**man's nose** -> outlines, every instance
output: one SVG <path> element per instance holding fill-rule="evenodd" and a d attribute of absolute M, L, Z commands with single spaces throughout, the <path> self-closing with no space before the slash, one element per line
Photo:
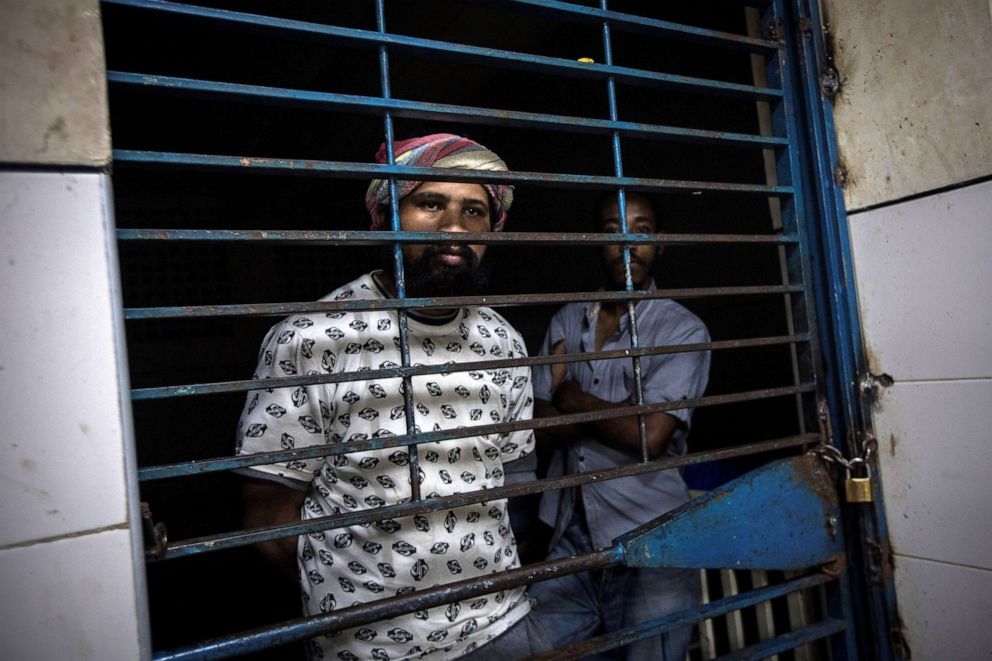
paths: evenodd
<path fill-rule="evenodd" d="M 449 208 L 445 209 L 441 216 L 441 219 L 438 230 L 444 232 L 469 232 L 466 224 L 466 220 L 462 213 L 456 208 Z"/>

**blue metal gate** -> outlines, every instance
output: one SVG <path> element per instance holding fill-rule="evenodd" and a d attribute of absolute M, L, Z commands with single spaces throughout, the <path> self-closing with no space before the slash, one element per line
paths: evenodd
<path fill-rule="evenodd" d="M 246 547 L 259 542 L 395 518 L 672 468 L 735 460 L 738 466 L 759 466 L 594 554 L 532 564 L 486 579 L 457 582 L 156 652 L 160 659 L 212 658 L 247 653 L 446 602 L 573 573 L 617 564 L 789 571 L 773 584 L 562 649 L 545 658 L 575 658 L 815 587 L 826 597 L 821 616 L 801 627 L 730 652 L 725 658 L 762 658 L 826 639 L 833 658 L 889 658 L 894 594 L 887 571 L 884 518 L 876 505 L 839 505 L 834 487 L 842 476 L 829 465 L 846 456 L 871 460 L 856 317 L 846 285 L 849 265 L 830 120 L 831 77 L 815 7 L 783 0 L 730 3 L 742 28 L 735 32 L 626 13 L 608 7 L 544 0 L 464 3 L 476 16 L 513 15 L 513 25 L 554 25 L 584 50 L 569 59 L 554 45 L 542 54 L 473 43 L 387 31 L 389 13 L 413 11 L 382 0 L 323 10 L 263 5 L 263 14 L 156 0 L 104 0 L 122 270 L 128 327 L 136 418 L 155 419 L 155 402 L 204 402 L 170 413 L 193 420 L 212 415 L 210 400 L 273 387 L 273 381 L 222 376 L 200 368 L 188 336 L 262 335 L 232 322 L 301 313 L 377 309 L 397 311 L 403 364 L 374 372 L 374 377 L 403 379 L 460 369 L 458 365 L 411 366 L 405 323 L 409 309 L 477 305 L 524 310 L 574 301 L 627 301 L 633 338 L 632 350 L 471 362 L 471 369 L 495 369 L 597 359 L 632 360 L 637 400 L 625 409 L 471 427 L 475 435 L 688 408 L 766 406 L 786 423 L 760 425 L 702 451 L 629 465 L 433 499 L 421 497 L 417 478 L 417 445 L 467 436 L 465 430 L 419 431 L 408 421 L 407 435 L 241 456 L 200 455 L 195 423 L 187 437 L 149 442 L 138 474 L 147 501 L 148 559 L 157 565 Z M 627 291 L 542 291 L 543 281 L 516 293 L 444 299 L 408 298 L 403 287 L 401 247 L 452 238 L 432 233 L 402 231 L 394 208 L 391 233 L 323 228 L 310 212 L 262 228 L 225 223 L 226 187 L 247 178 L 263 189 L 267 181 L 360 182 L 373 178 L 512 183 L 529 191 L 616 191 L 622 227 L 617 234 L 591 233 L 567 218 L 552 229 L 462 235 L 456 242 L 565 251 L 612 244 L 624 244 Z M 545 134 L 594 140 L 605 159 L 598 174 L 568 172 L 569 153 L 559 154 L 562 168 L 503 172 L 445 171 L 396 164 L 391 149 L 386 165 L 311 157 L 304 141 L 270 153 L 230 153 L 210 131 L 223 130 L 226 112 L 253 112 L 259 108 L 288 109 L 359 131 L 381 121 L 375 140 L 393 144 L 398 120 Z M 215 532 L 208 521 L 186 527 L 198 534 L 167 540 L 157 514 L 200 486 L 170 487 L 252 466 L 384 448 L 408 448 L 412 490 L 410 501 L 269 528 Z M 228 302 L 235 278 L 222 244 L 260 256 L 264 250 L 293 250 L 304 280 L 319 279 L 326 268 L 303 251 L 334 249 L 344 262 L 362 246 L 390 246 L 398 271 L 398 298 L 388 301 Z M 483 69 L 574 82 L 578 91 L 598 90 L 595 100 L 576 96 L 573 113 L 550 113 L 395 96 L 397 56 L 429 88 L 433 80 L 421 60 Z M 757 387 L 729 388 L 689 401 L 649 404 L 642 395 L 641 357 L 703 350 L 724 354 L 727 375 L 762 363 L 736 358 L 750 351 L 773 351 L 788 367 Z M 779 281 L 673 286 L 647 292 L 633 289 L 629 246 L 660 242 L 671 250 L 694 249 L 740 260 L 750 250 Z M 712 302 L 746 329 L 702 344 L 642 347 L 637 341 L 636 301 L 651 298 Z M 285 51 L 314 59 L 326 47 L 351 49 L 374 58 L 375 86 L 331 60 L 323 64 L 332 82 L 287 88 L 240 65 L 229 44 L 293 44 Z M 736 206 L 765 209 L 764 229 L 726 231 L 703 215 L 684 231 L 647 235 L 628 232 L 625 210 L 627 191 L 653 192 L 684 200 L 684 209 L 732 215 Z M 638 94 L 648 100 L 700 98 L 730 116 L 749 113 L 752 132 L 655 120 Z M 706 179 L 706 158 L 700 158 L 700 178 L 653 174 L 643 161 L 673 146 L 741 163 L 733 180 Z M 637 41 L 668 53 L 716 53 L 711 77 L 664 72 L 666 61 L 628 66 L 614 59 L 627 41 Z M 369 378 L 369 372 L 285 377 L 278 388 Z M 166 125 L 175 111 L 212 127 L 192 137 Z M 159 370 L 181 385 L 148 384 L 143 371 L 155 359 Z M 758 323 L 771 309 L 779 333 L 746 333 Z M 149 123 L 140 110 L 160 103 L 174 104 Z M 157 213 L 184 197 L 185 214 Z M 194 55 L 179 43 L 188 37 L 204 40 Z M 154 358 L 133 348 L 149 341 L 156 347 Z M 189 209 L 205 210 L 206 228 Z M 169 55 L 154 52 L 175 41 Z"/>

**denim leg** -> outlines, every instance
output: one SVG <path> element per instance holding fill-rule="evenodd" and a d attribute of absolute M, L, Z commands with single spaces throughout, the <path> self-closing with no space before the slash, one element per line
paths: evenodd
<path fill-rule="evenodd" d="M 698 570 L 658 568 L 615 568 L 604 584 L 604 605 L 613 616 L 606 625 L 609 631 L 632 626 L 681 610 L 693 607 L 700 603 L 701 596 Z M 631 661 L 684 661 L 692 632 L 692 627 L 686 627 L 665 634 L 637 641 L 619 650 L 619 657 Z"/>
<path fill-rule="evenodd" d="M 550 650 L 552 646 L 548 641 L 544 633 L 535 621 L 535 615 L 533 609 L 528 615 L 498 637 L 472 652 L 460 658 L 470 661 L 512 661 L 539 654 Z"/>
<path fill-rule="evenodd" d="M 588 638 L 600 633 L 601 625 L 598 590 L 598 582 L 601 572 L 581 572 L 533 584 L 528 590 L 528 595 L 537 601 L 531 615 L 552 646 L 556 647 Z M 593 548 L 584 527 L 574 519 L 551 554 L 549 559 L 589 552 Z"/>

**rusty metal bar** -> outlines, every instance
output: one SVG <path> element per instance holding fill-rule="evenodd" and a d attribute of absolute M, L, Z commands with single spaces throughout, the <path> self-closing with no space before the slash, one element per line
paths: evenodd
<path fill-rule="evenodd" d="M 251 379 L 209 383 L 133 389 L 130 394 L 134 401 L 231 392 L 243 392 L 252 390 L 347 382 L 366 379 L 401 378 L 405 376 L 415 376 L 527 366 L 577 362 L 588 360 L 602 360 L 693 352 L 747 348 L 809 342 L 809 334 L 718 341 L 678 345 L 643 347 L 633 350 L 624 349 L 601 352 L 528 357 L 437 365 L 427 365 L 378 369 L 360 372 L 342 372 L 329 374 L 283 377 L 276 379 Z"/>
<path fill-rule="evenodd" d="M 392 232 L 364 230 L 272 230 L 118 229 L 116 233 L 118 241 L 223 242 L 310 245 L 373 245 L 436 243 L 501 245 L 518 245 L 593 246 L 623 244 L 636 245 L 663 243 L 667 245 L 679 244 L 692 245 L 731 243 L 786 245 L 798 243 L 798 237 L 793 234 L 701 234 L 683 233 L 631 234 L 580 232 L 512 232 L 460 233 L 396 231 Z"/>
<path fill-rule="evenodd" d="M 123 165 L 165 168 L 187 168 L 198 171 L 249 172 L 264 174 L 315 176 L 354 179 L 384 179 L 391 176 L 407 180 L 526 184 L 559 188 L 578 188 L 596 190 L 610 190 L 621 186 L 631 190 L 700 194 L 704 192 L 770 195 L 791 195 L 795 192 L 792 186 L 661 179 L 518 171 L 493 171 L 378 164 L 369 163 L 201 154 L 131 150 L 113 150 L 114 164 Z"/>
<path fill-rule="evenodd" d="M 474 426 L 338 443 L 313 446 L 305 448 L 248 454 L 235 457 L 224 457 L 143 468 L 138 471 L 139 480 L 145 481 L 242 468 L 272 463 L 407 446 L 417 443 L 444 441 L 478 435 L 504 433 L 521 430 L 545 428 L 574 423 L 582 423 L 692 407 L 714 406 L 791 395 L 815 390 L 815 383 L 710 396 L 695 399 L 637 405 L 592 412 Z"/>
<path fill-rule="evenodd" d="M 327 109 L 333 111 L 373 114 L 389 112 L 395 117 L 561 131 L 566 128 L 578 133 L 608 134 L 615 130 L 628 137 L 741 147 L 783 148 L 788 146 L 788 139 L 780 137 L 659 125 L 619 120 L 615 121 L 580 117 L 483 108 L 409 100 L 283 88 L 114 71 L 108 71 L 108 81 L 113 85 L 138 89 L 161 90 L 172 94 L 296 107 Z"/>
<path fill-rule="evenodd" d="M 574 3 L 555 0 L 474 0 L 481 4 L 489 4 L 526 10 L 578 22 L 607 23 L 614 28 L 624 31 L 691 43 L 757 53 L 770 53 L 785 47 L 780 42 L 702 28 L 688 26 L 642 16 L 584 6 Z"/>
<path fill-rule="evenodd" d="M 785 651 L 792 650 L 802 645 L 843 632 L 848 629 L 848 624 L 842 620 L 832 619 L 827 619 L 816 623 L 756 644 L 729 653 L 719 657 L 713 661 L 757 661 Z"/>
<path fill-rule="evenodd" d="M 733 448 L 670 457 L 592 472 L 571 474 L 561 477 L 530 481 L 492 489 L 480 490 L 422 501 L 418 503 L 407 503 L 357 512 L 336 515 L 276 526 L 244 530 L 170 542 L 165 551 L 158 559 L 165 560 L 249 545 L 270 540 L 374 522 L 392 518 L 398 518 L 428 511 L 440 511 L 488 501 L 556 490 L 568 487 L 654 472 L 682 466 L 803 446 L 811 446 L 822 442 L 818 434 L 805 434 L 738 446 Z"/>
<path fill-rule="evenodd" d="M 693 93 L 749 99 L 767 100 L 781 98 L 782 90 L 694 77 L 675 75 L 626 67 L 582 63 L 572 60 L 407 36 L 225 10 L 183 5 L 161 0 L 104 0 L 104 4 L 120 5 L 221 22 L 230 27 L 253 30 L 264 29 L 269 34 L 280 34 L 326 42 L 330 40 L 339 45 L 373 48 L 382 45 L 394 49 L 458 61 L 500 66 L 504 68 L 596 80 L 612 76 L 623 83 Z"/>
<path fill-rule="evenodd" d="M 409 594 L 370 602 L 307 618 L 300 618 L 208 641 L 155 655 L 156 661 L 176 661 L 207 658 L 222 658 L 297 641 L 422 609 L 580 572 L 597 570 L 620 564 L 621 560 L 617 546 L 587 554 L 538 563 L 496 574 L 484 579 L 470 579 L 422 590 Z M 815 574 L 775 585 L 732 596 L 641 625 L 639 629 L 646 630 L 652 626 L 660 631 L 674 629 L 795 592 L 825 584 L 836 579 L 824 574 Z M 534 661 L 546 661 L 581 658 L 583 642 L 530 658 Z"/>
<path fill-rule="evenodd" d="M 125 320 L 233 316 L 284 316 L 298 313 L 315 312 L 422 309 L 482 306 L 501 307 L 516 305 L 538 305 L 582 301 L 615 301 L 669 298 L 684 299 L 723 296 L 771 295 L 803 292 L 803 285 L 762 286 L 661 289 L 655 291 L 615 292 L 606 291 L 566 293 L 528 294 L 374 300 L 318 301 L 284 303 L 271 303 L 140 308 L 124 308 Z"/>
<path fill-rule="evenodd" d="M 634 354 L 631 358 L 634 381 L 634 398 L 637 405 L 644 404 L 642 375 L 640 357 Z M 620 134 L 617 130 L 611 134 L 611 146 L 613 159 L 614 173 L 617 178 L 623 178 L 623 164 Z M 627 300 L 627 306 L 631 348 L 635 350 L 639 348 L 636 309 L 634 300 Z M 620 234 L 629 234 L 626 209 L 626 190 L 620 187 L 617 192 L 617 205 Z M 608 76 L 607 81 L 607 92 L 610 121 L 615 121 L 619 118 L 615 80 L 613 76 Z M 631 246 L 623 243 L 622 252 L 624 268 L 624 283 L 626 291 L 630 293 L 634 291 L 631 269 Z M 604 21 L 601 26 L 604 58 L 608 66 L 613 66 L 613 54 L 609 21 Z M 637 424 L 642 463 L 649 460 L 647 447 L 645 415 L 638 415 Z M 608 11 L 607 0 L 600 0 L 600 9 L 604 12 Z"/>
<path fill-rule="evenodd" d="M 157 654 L 153 657 L 157 661 L 177 661 L 190 659 L 221 658 L 302 640 L 336 630 L 340 630 L 449 602 L 466 599 L 579 572 L 600 569 L 618 564 L 620 551 L 615 547 L 579 556 L 546 561 L 481 578 L 469 579 L 428 588 L 412 593 L 352 606 L 321 615 L 287 621 L 278 624 L 207 641 L 184 648 Z"/>
<path fill-rule="evenodd" d="M 561 647 L 539 655 L 529 657 L 528 661 L 563 661 L 577 659 L 618 648 L 639 640 L 661 634 L 780 597 L 802 590 L 818 587 L 837 579 L 826 574 L 820 573 L 790 580 L 786 582 L 740 593 L 701 605 L 692 609 L 671 614 L 641 624 Z M 720 659 L 737 658 L 734 654 Z"/>
<path fill-rule="evenodd" d="M 402 378 L 402 389 L 407 436 L 415 437 L 415 419 L 411 377 L 405 374 Z M 406 298 L 405 272 L 402 245 L 398 242 L 393 242 L 394 277 L 397 299 L 402 300 Z M 407 369 L 411 367 L 407 310 L 401 308 L 398 312 L 398 326 L 400 345 L 401 367 Z M 412 443 L 408 450 L 408 466 L 411 489 L 411 500 L 416 502 L 421 500 L 421 493 L 419 475 L 419 459 L 416 443 Z M 380 95 L 387 100 L 391 97 L 388 52 L 384 43 L 378 46 L 378 59 L 380 79 Z M 402 229 L 400 220 L 396 178 L 391 176 L 388 180 L 390 200 L 390 219 L 392 232 L 397 233 Z M 394 128 L 391 112 L 386 112 L 384 117 L 385 148 L 388 166 L 396 166 L 394 147 Z M 381 34 L 385 34 L 385 16 L 383 0 L 375 0 L 375 8 L 377 31 Z"/>

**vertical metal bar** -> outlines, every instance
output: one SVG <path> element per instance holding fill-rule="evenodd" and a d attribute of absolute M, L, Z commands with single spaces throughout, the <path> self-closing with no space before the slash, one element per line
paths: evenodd
<path fill-rule="evenodd" d="M 623 177 L 622 155 L 619 131 L 613 131 L 611 135 L 615 177 Z M 627 234 L 629 230 L 626 215 L 626 191 L 622 186 L 617 193 L 618 213 L 621 233 Z M 640 358 L 636 356 L 632 358 L 636 399 L 636 403 L 640 405 L 644 404 Z M 610 121 L 618 121 L 615 78 L 609 75 L 607 85 Z M 631 347 L 635 349 L 639 348 L 635 303 L 632 299 L 627 301 L 631 338 Z M 604 60 L 607 66 L 613 66 L 611 34 L 608 21 L 604 21 L 602 25 Z M 625 243 L 623 250 L 625 284 L 628 294 L 634 291 L 631 270 L 630 245 Z M 638 415 L 638 431 L 641 450 L 641 460 L 646 463 L 649 459 L 646 442 L 645 420 L 643 415 Z M 600 6 L 603 11 L 607 11 L 607 0 L 600 0 Z"/>
<path fill-rule="evenodd" d="M 822 92 L 820 77 L 830 62 L 823 36 L 823 24 L 818 3 L 805 0 L 791 0 L 800 24 L 807 26 L 796 38 L 800 64 L 797 74 L 809 108 L 808 127 L 812 168 L 819 211 L 822 215 L 822 247 L 824 268 L 829 279 L 828 314 L 833 322 L 832 364 L 840 376 L 838 402 L 832 405 L 844 411 L 845 438 L 853 455 L 861 456 L 868 448 L 871 419 L 870 404 L 860 393 L 860 379 L 869 373 L 862 342 L 854 283 L 851 246 L 841 187 L 835 182 L 835 167 L 842 165 L 836 142 L 833 120 L 833 100 Z M 857 508 L 855 534 L 858 544 L 852 544 L 852 556 L 862 555 L 859 564 L 862 574 L 859 596 L 867 592 L 867 598 L 854 600 L 854 609 L 864 608 L 868 615 L 858 620 L 872 623 L 863 630 L 871 636 L 872 651 L 879 659 L 900 658 L 909 654 L 902 648 L 894 582 L 891 576 L 879 563 L 886 563 L 891 551 L 884 505 L 880 495 L 880 479 L 873 480 L 876 497 L 873 505 Z M 842 587 L 852 588 L 843 582 Z"/>
<path fill-rule="evenodd" d="M 772 137 L 773 133 L 770 104 L 759 100 L 756 104 L 760 135 Z M 767 85 L 767 58 L 762 54 L 751 54 L 752 79 L 755 85 Z M 775 150 L 763 148 L 762 153 L 766 184 L 778 185 Z M 748 36 L 757 37 L 761 35 L 761 13 L 756 7 L 744 7 Z M 769 197 L 768 204 L 773 230 L 783 231 L 781 202 L 778 198 Z M 797 394 L 795 398 L 799 433 L 805 433 L 807 427 L 804 412 L 803 394 Z M 778 251 L 781 283 L 789 284 L 787 251 L 781 246 Z M 794 383 L 802 383 L 802 378 L 799 366 L 799 352 L 795 346 L 790 346 L 790 353 Z M 794 332 L 795 324 L 792 307 L 791 296 L 786 294 L 783 298 L 788 333 Z"/>
<path fill-rule="evenodd" d="M 407 311 L 401 308 L 397 313 L 402 367 L 407 368 L 411 366 L 409 344 Z M 402 246 L 398 241 L 393 243 L 394 272 L 397 298 L 401 299 L 405 298 L 405 276 Z M 417 444 L 408 446 L 411 499 L 418 502 L 421 498 Z M 402 379 L 407 435 L 415 434 L 412 378 L 405 375 Z M 390 99 L 389 64 L 387 46 L 379 45 L 380 94 L 385 99 Z M 391 111 L 384 114 L 385 140 L 388 165 L 395 165 L 394 140 L 394 131 Z M 394 232 L 400 231 L 399 203 L 397 197 L 396 177 L 390 177 L 388 182 L 391 205 L 391 227 Z M 377 30 L 382 34 L 386 32 L 383 0 L 376 0 L 375 6 Z"/>
<path fill-rule="evenodd" d="M 769 83 L 782 87 L 784 94 L 780 101 L 772 104 L 772 117 L 775 134 L 789 137 L 789 148 L 781 153 L 777 168 L 779 182 L 793 186 L 795 193 L 791 198 L 786 198 L 782 206 L 784 227 L 789 231 L 795 231 L 801 240 L 788 251 L 789 276 L 792 282 L 803 282 L 802 296 L 794 296 L 794 319 L 797 329 L 809 330 L 812 342 L 801 349 L 800 366 L 804 376 L 813 375 L 817 384 L 817 399 L 827 397 L 827 386 L 821 375 L 820 334 L 816 316 L 822 300 L 829 297 L 813 279 L 810 260 L 815 249 L 815 226 L 809 213 L 816 207 L 809 198 L 816 188 L 804 177 L 802 166 L 808 156 L 804 135 L 799 129 L 800 96 L 801 90 L 798 76 L 801 63 L 793 29 L 796 24 L 789 7 L 794 0 L 774 0 L 763 18 L 764 25 L 771 27 L 787 45 L 775 58 L 769 58 L 767 75 Z M 855 616 L 851 590 L 852 572 L 847 572 L 845 580 L 838 581 L 826 591 L 832 615 L 839 615 L 847 622 L 863 621 Z M 834 659 L 858 659 L 858 649 L 854 626 L 848 626 L 842 636 L 831 636 L 832 655 Z"/>

